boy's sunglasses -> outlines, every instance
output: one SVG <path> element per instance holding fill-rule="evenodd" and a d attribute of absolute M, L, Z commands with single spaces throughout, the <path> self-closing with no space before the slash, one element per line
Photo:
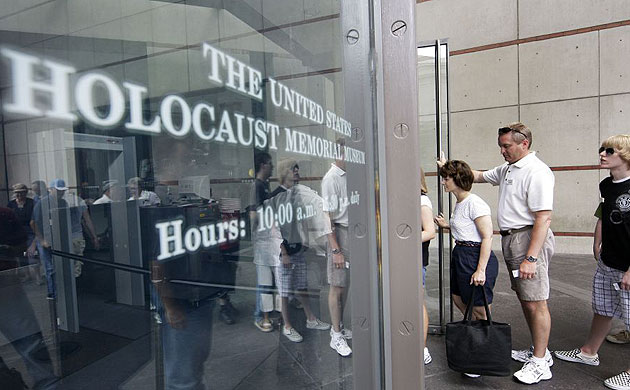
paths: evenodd
<path fill-rule="evenodd" d="M 599 150 L 599 152 L 600 154 L 605 151 L 607 156 L 610 156 L 614 154 L 615 152 L 614 148 L 609 147 L 609 148 L 600 147 Z"/>

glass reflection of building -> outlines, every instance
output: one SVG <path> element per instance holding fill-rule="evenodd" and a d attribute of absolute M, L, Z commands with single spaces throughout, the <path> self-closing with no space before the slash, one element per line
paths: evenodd
<path fill-rule="evenodd" d="M 52 387 L 180 388 L 270 386 L 281 388 L 305 388 L 331 385 L 352 386 L 354 360 L 331 344 L 328 261 L 339 248 L 331 248 L 327 237 L 335 227 L 322 198 L 322 179 L 335 160 L 346 159 L 349 174 L 363 174 L 371 155 L 356 144 L 341 145 L 338 140 L 350 137 L 351 125 L 346 116 L 340 8 L 336 1 L 297 5 L 290 1 L 170 2 L 136 0 L 111 3 L 90 2 L 37 2 L 7 6 L 0 14 L 4 159 L 7 167 L 0 172 L 2 206 L 13 196 L 9 186 L 24 182 L 38 210 L 34 219 L 37 244 L 30 259 L 19 250 L 6 255 L 6 270 L 25 305 L 1 309 L 5 321 L 31 321 L 35 326 L 23 336 L 1 332 L 0 357 L 31 386 L 39 387 L 38 378 L 57 378 Z M 259 179 L 255 160 L 258 153 L 269 153 L 269 165 L 283 166 L 283 161 L 293 160 L 300 173 L 289 184 L 276 170 Z M 351 293 L 335 328 L 344 330 L 344 343 L 352 345 Z M 261 285 L 255 259 L 266 249 L 273 276 Z M 368 213 L 367 205 L 344 197 L 334 200 L 355 213 Z M 10 348 L 24 336 L 36 344 L 28 354 Z M 265 330 L 258 326 L 262 298 L 269 307 Z M 269 192 L 256 202 L 250 200 L 258 182 Z M 30 354 L 44 373 L 35 375 Z"/>

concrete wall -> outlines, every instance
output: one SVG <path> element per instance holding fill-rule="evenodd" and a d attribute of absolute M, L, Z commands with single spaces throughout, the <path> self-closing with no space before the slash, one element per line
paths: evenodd
<path fill-rule="evenodd" d="M 593 228 L 596 220 L 592 215 L 599 201 L 598 182 L 608 174 L 592 166 L 598 165 L 597 150 L 603 140 L 612 134 L 630 133 L 630 5 L 627 0 L 481 0 L 469 1 L 447 0 L 431 0 L 417 3 L 417 42 L 446 38 L 450 52 L 450 88 L 452 157 L 468 161 L 476 169 L 488 169 L 503 162 L 496 144 L 496 128 L 518 119 L 528 125 L 534 133 L 533 149 L 553 169 L 556 178 L 553 229 L 557 234 L 557 251 L 567 253 L 591 253 Z M 472 188 L 496 209 L 497 191 L 489 186 L 480 185 Z M 434 155 L 434 145 L 423 145 L 423 152 Z"/>

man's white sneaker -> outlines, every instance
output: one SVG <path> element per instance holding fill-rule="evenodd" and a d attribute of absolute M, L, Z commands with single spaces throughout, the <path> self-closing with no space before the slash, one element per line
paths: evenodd
<path fill-rule="evenodd" d="M 604 382 L 605 386 L 615 390 L 630 390 L 630 373 L 625 371 L 617 375 L 607 379 Z"/>
<path fill-rule="evenodd" d="M 330 328 L 330 324 L 324 322 L 319 319 L 315 318 L 315 320 L 311 321 L 307 320 L 306 322 L 306 326 L 308 329 L 323 330 L 327 330 Z"/>
<path fill-rule="evenodd" d="M 534 384 L 538 383 L 542 380 L 548 380 L 552 378 L 552 374 L 548 365 L 546 362 L 538 363 L 533 360 L 530 360 L 525 363 L 521 369 L 513 374 L 514 378 L 523 383 L 528 384 Z"/>
<path fill-rule="evenodd" d="M 282 334 L 287 337 L 290 341 L 298 343 L 299 342 L 303 341 L 303 337 L 292 327 L 293 328 L 288 329 L 284 326 L 282 326 Z"/>
<path fill-rule="evenodd" d="M 511 356 L 513 360 L 518 361 L 524 363 L 530 360 L 533 356 L 533 345 L 527 350 L 511 350 Z M 553 358 L 548 348 L 545 353 L 545 359 L 549 367 L 553 366 L 554 362 L 553 363 Z"/>
<path fill-rule="evenodd" d="M 424 350 L 424 364 L 426 365 L 432 362 L 432 358 L 427 347 L 425 347 Z"/>
<path fill-rule="evenodd" d="M 598 366 L 600 363 L 598 355 L 596 355 L 593 357 L 589 357 L 584 355 L 580 348 L 577 348 L 572 350 L 566 351 L 555 351 L 554 355 L 558 358 L 565 361 L 581 363 L 594 366 Z"/>
<path fill-rule="evenodd" d="M 345 339 L 345 338 L 339 335 L 332 335 L 330 343 L 330 347 L 337 351 L 338 354 L 344 357 L 345 357 L 349 356 L 352 352 Z"/>

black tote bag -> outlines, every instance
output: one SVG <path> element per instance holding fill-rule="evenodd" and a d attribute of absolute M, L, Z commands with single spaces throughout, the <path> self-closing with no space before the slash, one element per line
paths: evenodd
<path fill-rule="evenodd" d="M 446 327 L 446 348 L 448 364 L 450 368 L 458 372 L 494 376 L 509 376 L 511 372 L 511 326 L 505 323 L 493 322 L 487 301 L 485 289 L 480 285 L 483 294 L 484 304 L 488 320 L 478 320 L 472 321 L 472 309 L 476 287 L 472 289 L 471 297 L 462 321 L 448 323 Z"/>

